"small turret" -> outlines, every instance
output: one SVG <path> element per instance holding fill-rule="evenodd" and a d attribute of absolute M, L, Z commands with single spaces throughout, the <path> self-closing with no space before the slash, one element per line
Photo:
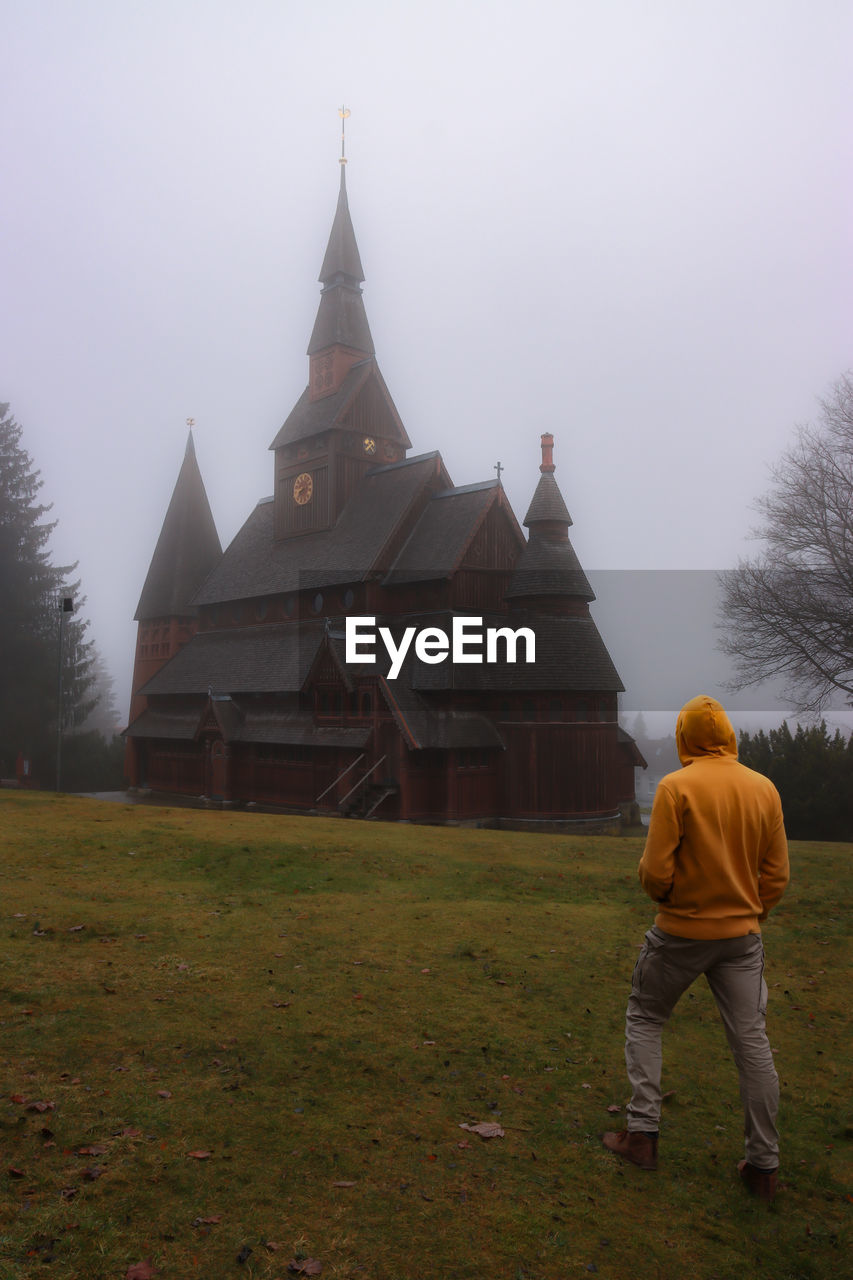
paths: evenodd
<path fill-rule="evenodd" d="M 209 573 L 222 557 L 222 550 L 198 464 L 191 431 L 182 464 L 143 587 L 135 617 L 139 624 L 132 686 L 131 723 L 144 708 L 146 702 L 137 692 L 195 634 L 198 613 L 191 601 Z"/>
<path fill-rule="evenodd" d="M 529 530 L 528 542 L 517 563 L 506 597 L 514 607 L 539 607 L 586 612 L 586 606 L 595 596 L 571 544 L 568 532 L 572 520 L 554 476 L 555 466 L 553 460 L 554 437 L 550 432 L 541 436 L 542 457 L 539 481 L 523 523 Z"/>

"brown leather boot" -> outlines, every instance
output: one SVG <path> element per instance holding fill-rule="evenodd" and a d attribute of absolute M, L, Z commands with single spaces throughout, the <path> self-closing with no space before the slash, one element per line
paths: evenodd
<path fill-rule="evenodd" d="M 657 1170 L 657 1135 L 651 1137 L 641 1132 L 630 1132 L 626 1130 L 619 1132 L 607 1132 L 602 1135 L 603 1144 L 609 1150 L 643 1169 L 650 1170 Z"/>
<path fill-rule="evenodd" d="M 777 1178 L 778 1170 L 768 1171 L 763 1171 L 754 1167 L 744 1159 L 737 1164 L 738 1172 L 748 1191 L 753 1195 L 769 1204 L 774 1199 L 777 1187 Z"/>

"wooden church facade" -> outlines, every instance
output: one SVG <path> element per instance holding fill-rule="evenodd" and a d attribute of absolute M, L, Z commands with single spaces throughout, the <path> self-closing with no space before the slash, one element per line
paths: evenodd
<path fill-rule="evenodd" d="M 499 480 L 454 487 L 438 452 L 408 457 L 411 444 L 377 365 L 361 292 L 363 272 L 350 217 L 343 166 L 339 199 L 321 275 L 323 289 L 309 348 L 309 384 L 274 440 L 274 494 L 259 504 L 223 554 L 190 440 L 135 616 L 139 624 L 127 753 L 129 779 L 137 789 L 205 797 L 212 801 L 415 821 L 596 822 L 611 820 L 634 798 L 633 767 L 643 760 L 616 720 L 620 681 L 588 609 L 594 596 L 569 540 L 570 516 L 554 478 L 553 437 L 543 435 L 540 479 L 521 530 Z M 396 649 L 409 629 L 452 635 L 455 621 L 535 636 L 535 662 L 511 661 L 506 639 L 498 639 L 495 661 L 436 661 L 435 648 L 409 646 L 395 679 L 377 629 L 384 626 Z M 347 620 L 375 619 L 374 662 L 347 659 Z"/>

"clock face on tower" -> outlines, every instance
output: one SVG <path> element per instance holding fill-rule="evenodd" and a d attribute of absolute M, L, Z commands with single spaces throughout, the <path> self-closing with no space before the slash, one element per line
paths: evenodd
<path fill-rule="evenodd" d="M 299 505 L 305 505 L 311 500 L 313 493 L 313 481 L 312 476 L 308 473 L 302 473 L 295 478 L 293 486 L 293 494 L 295 502 Z"/>

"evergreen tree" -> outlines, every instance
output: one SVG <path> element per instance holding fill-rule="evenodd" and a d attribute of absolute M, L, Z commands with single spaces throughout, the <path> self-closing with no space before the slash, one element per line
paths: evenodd
<path fill-rule="evenodd" d="M 51 782 L 59 714 L 62 731 L 80 723 L 93 707 L 87 692 L 91 684 L 92 642 L 85 639 L 87 623 L 72 613 L 62 613 L 62 600 L 74 597 L 80 583 L 66 584 L 75 566 L 54 566 L 47 546 L 56 522 L 45 519 L 51 507 L 37 501 L 42 482 L 21 442 L 22 430 L 4 403 L 0 406 L 0 641 L 0 769 L 5 777 L 13 774 L 19 753 L 31 762 L 31 775 L 44 786 Z M 63 707 L 59 707 L 60 663 L 62 673 Z"/>
<path fill-rule="evenodd" d="M 791 838 L 817 840 L 853 840 L 853 733 L 847 742 L 838 729 L 831 737 L 825 723 L 804 727 L 799 723 L 793 735 L 784 721 L 782 726 L 766 735 L 761 731 L 754 737 L 742 732 L 739 742 L 739 757 L 742 763 L 766 775 L 774 782 L 781 796 L 787 833 Z"/>

